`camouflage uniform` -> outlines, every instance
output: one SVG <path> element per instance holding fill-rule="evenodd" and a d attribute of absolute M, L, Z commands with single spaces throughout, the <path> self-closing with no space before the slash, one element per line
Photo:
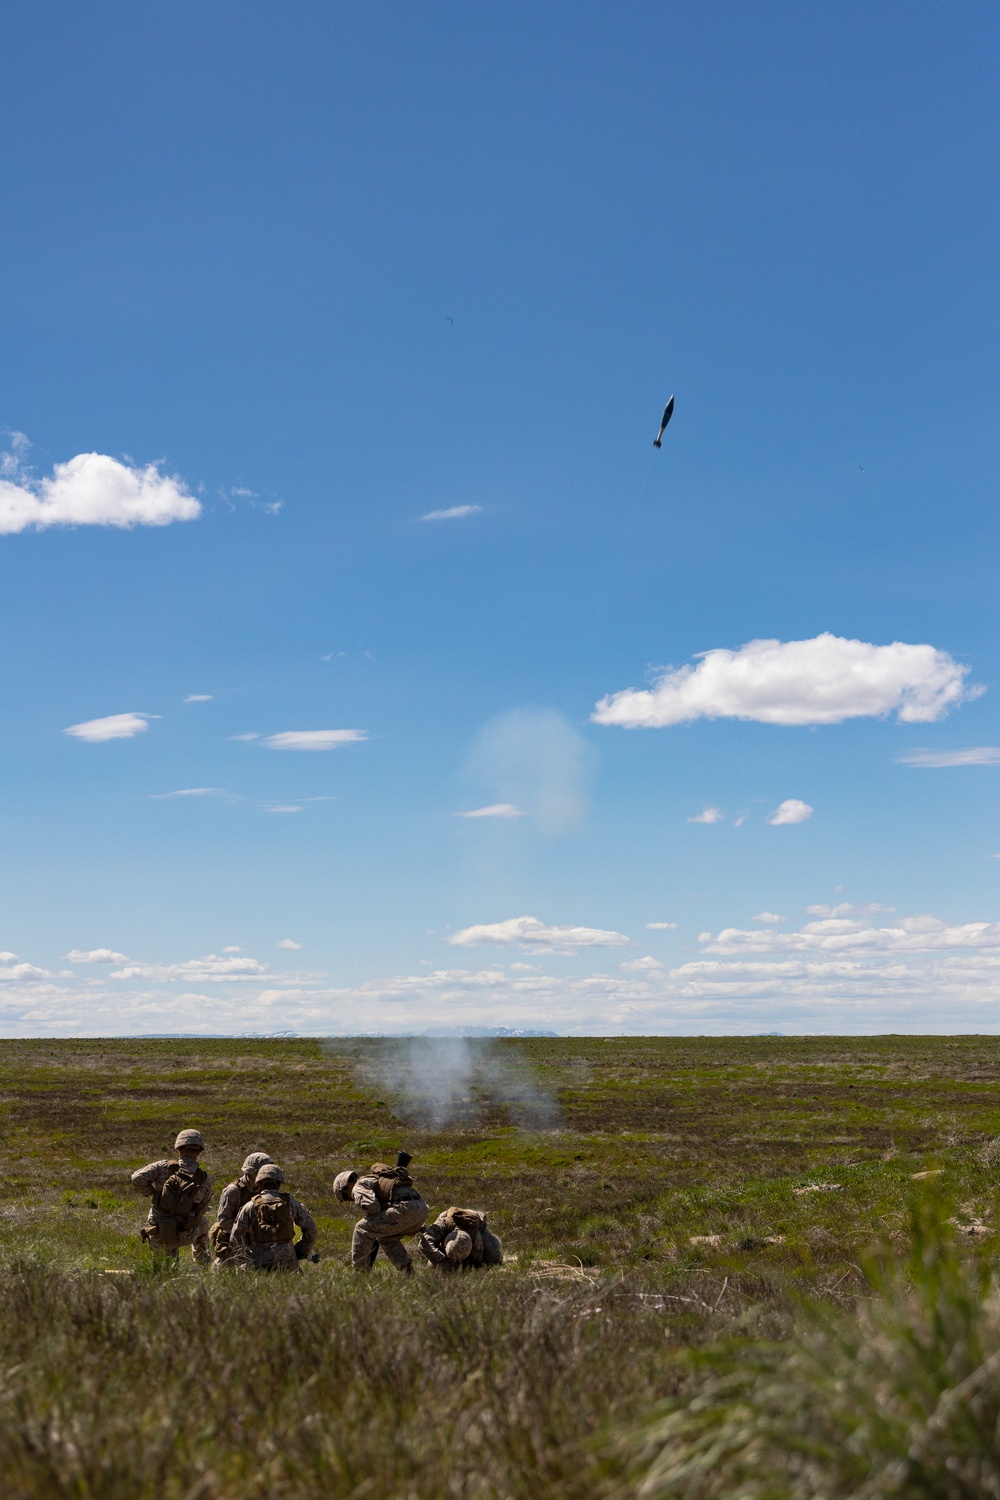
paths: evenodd
<path fill-rule="evenodd" d="M 503 1259 L 501 1243 L 488 1226 L 485 1214 L 475 1210 L 453 1207 L 440 1214 L 432 1225 L 426 1226 L 422 1232 L 419 1247 L 421 1252 L 430 1263 L 445 1272 L 483 1268 L 501 1264 Z"/>
<path fill-rule="evenodd" d="M 231 1262 L 230 1238 L 233 1225 L 240 1210 L 257 1193 L 256 1174 L 258 1169 L 272 1160 L 266 1153 L 256 1152 L 248 1156 L 243 1164 L 240 1177 L 227 1185 L 221 1192 L 215 1220 L 209 1231 L 209 1239 L 214 1254 L 213 1269 Z"/>
<path fill-rule="evenodd" d="M 238 1212 L 229 1238 L 233 1257 L 243 1265 L 267 1271 L 300 1271 L 300 1261 L 310 1253 L 317 1239 L 317 1226 L 308 1211 L 292 1196 L 279 1190 L 284 1175 L 273 1165 L 260 1168 L 258 1191 Z M 301 1229 L 301 1236 L 297 1244 L 293 1243 L 295 1225 Z M 267 1222 L 277 1224 L 277 1228 L 267 1228 Z"/>
<path fill-rule="evenodd" d="M 164 1189 L 169 1183 L 167 1202 L 171 1201 L 169 1191 L 182 1181 L 177 1160 L 165 1159 L 151 1163 L 132 1174 L 131 1180 L 136 1192 L 152 1199 L 146 1227 L 141 1233 L 149 1246 L 175 1256 L 179 1246 L 191 1245 L 194 1260 L 200 1263 L 209 1263 L 210 1257 L 206 1211 L 211 1197 L 211 1185 L 207 1174 L 198 1166 L 189 1182 L 183 1182 L 184 1197 L 182 1201 L 189 1204 L 188 1212 L 180 1215 L 168 1212 L 160 1206 L 164 1201 Z"/>
<path fill-rule="evenodd" d="M 373 1266 L 380 1249 L 397 1269 L 404 1272 L 412 1270 L 411 1258 L 403 1242 L 403 1237 L 415 1235 L 425 1223 L 429 1210 L 403 1167 L 391 1168 L 377 1162 L 368 1174 L 354 1182 L 351 1197 L 365 1216 L 355 1225 L 350 1258 L 355 1269 L 366 1270 Z"/>

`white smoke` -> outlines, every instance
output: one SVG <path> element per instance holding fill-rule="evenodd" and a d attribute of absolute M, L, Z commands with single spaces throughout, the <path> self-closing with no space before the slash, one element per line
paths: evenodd
<path fill-rule="evenodd" d="M 498 1041 L 462 1038 L 409 1038 L 368 1044 L 356 1064 L 356 1072 L 365 1083 L 396 1097 L 398 1117 L 423 1128 L 436 1130 L 455 1125 L 478 1126 L 490 1115 L 504 1113 L 510 1123 L 529 1130 L 552 1128 L 560 1123 L 559 1105 L 554 1095 L 541 1084 L 528 1064 Z"/>
<path fill-rule="evenodd" d="M 466 769 L 471 778 L 497 799 L 494 805 L 509 806 L 532 816 L 543 833 L 556 837 L 570 834 L 586 817 L 589 805 L 589 789 L 597 763 L 597 752 L 560 713 L 554 710 L 530 708 L 505 712 L 491 719 L 480 731 L 469 758 Z"/>

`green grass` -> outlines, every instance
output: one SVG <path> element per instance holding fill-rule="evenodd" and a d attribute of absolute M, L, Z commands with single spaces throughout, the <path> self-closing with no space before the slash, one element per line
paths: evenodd
<path fill-rule="evenodd" d="M 899 1309 L 898 1285 L 874 1287 L 864 1259 L 875 1242 L 905 1258 L 912 1246 L 912 1202 L 941 1192 L 962 1275 L 989 1274 L 993 1237 L 963 1233 L 962 1223 L 995 1222 L 1000 1129 L 1000 1039 L 818 1038 L 512 1040 L 482 1045 L 493 1071 L 472 1081 L 452 1123 L 430 1130 L 421 1103 L 398 1095 L 391 1043 L 227 1040 L 5 1042 L 0 1045 L 0 1273 L 5 1315 L 0 1327 L 0 1469 L 4 1495 L 96 1497 L 365 1496 L 594 1496 L 637 1493 L 657 1470 L 647 1412 L 670 1397 L 682 1446 L 702 1441 L 675 1413 L 708 1396 L 697 1357 L 720 1357 L 726 1378 L 805 1337 L 803 1305 L 851 1320 L 875 1298 Z M 133 1168 L 167 1153 L 177 1128 L 201 1127 L 217 1191 L 250 1149 L 268 1149 L 319 1223 L 322 1264 L 289 1281 L 157 1270 L 137 1235 L 145 1210 L 127 1182 Z M 414 1153 L 414 1174 L 434 1212 L 456 1201 L 487 1209 L 511 1259 L 497 1274 L 440 1279 L 423 1266 L 408 1281 L 383 1268 L 361 1283 L 344 1266 L 353 1215 L 332 1198 L 332 1178 L 343 1165 L 363 1166 L 403 1145 Z M 528 1085 L 548 1100 L 544 1129 L 519 1126 Z M 774 1390 L 785 1366 L 765 1362 Z"/>

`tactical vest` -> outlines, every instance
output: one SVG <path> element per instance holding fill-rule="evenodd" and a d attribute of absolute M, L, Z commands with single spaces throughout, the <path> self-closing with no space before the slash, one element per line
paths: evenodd
<path fill-rule="evenodd" d="M 291 1243 L 294 1238 L 294 1223 L 290 1194 L 266 1192 L 256 1196 L 252 1203 L 252 1225 L 254 1242 L 260 1245 L 270 1246 Z"/>
<path fill-rule="evenodd" d="M 191 1177 L 179 1172 L 179 1162 L 170 1162 L 171 1173 L 154 1198 L 155 1207 L 162 1213 L 183 1220 L 195 1217 L 200 1210 L 196 1202 L 199 1191 L 208 1180 L 208 1174 L 198 1166 Z"/>

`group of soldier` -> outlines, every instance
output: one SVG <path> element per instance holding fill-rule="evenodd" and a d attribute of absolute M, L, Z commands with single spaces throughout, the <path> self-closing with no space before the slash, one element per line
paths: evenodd
<path fill-rule="evenodd" d="M 185 1128 L 175 1139 L 176 1158 L 156 1161 L 131 1174 L 134 1190 L 152 1200 L 142 1238 L 152 1249 L 176 1258 L 181 1246 L 190 1246 L 195 1261 L 218 1268 L 299 1271 L 303 1260 L 316 1259 L 317 1226 L 310 1212 L 283 1187 L 285 1173 L 265 1152 L 247 1155 L 239 1176 L 221 1191 L 215 1221 L 209 1225 L 210 1178 L 199 1162 L 206 1146 L 201 1132 Z M 351 1263 L 357 1271 L 370 1271 L 381 1251 L 396 1270 L 412 1274 L 413 1262 L 404 1240 L 419 1236 L 418 1248 L 429 1263 L 444 1273 L 498 1266 L 503 1260 L 502 1247 L 482 1211 L 451 1206 L 428 1225 L 429 1209 L 407 1170 L 413 1157 L 399 1151 L 395 1167 L 376 1162 L 364 1175 L 350 1168 L 338 1174 L 332 1187 L 337 1201 L 356 1204 L 363 1215 L 353 1229 Z"/>

